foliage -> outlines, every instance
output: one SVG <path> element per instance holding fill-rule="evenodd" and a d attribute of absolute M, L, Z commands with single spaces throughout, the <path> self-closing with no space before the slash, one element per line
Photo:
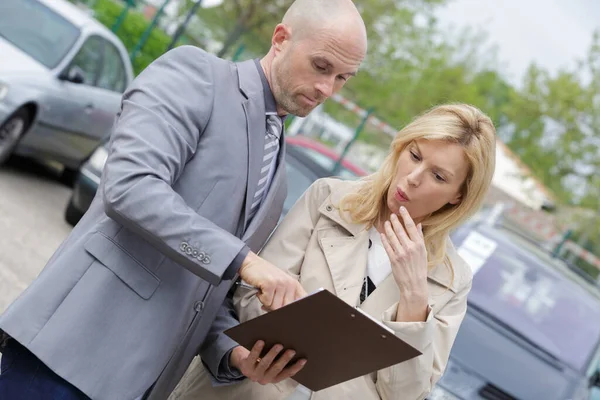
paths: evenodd
<path fill-rule="evenodd" d="M 152 31 L 146 43 L 133 62 L 134 70 L 137 75 L 140 72 L 149 64 L 165 52 L 170 42 L 171 38 L 163 31 L 156 26 Z M 128 12 L 126 17 L 116 33 L 130 53 L 132 52 L 150 23 L 142 13 L 136 11 L 132 8 Z M 110 29 L 112 29 L 124 6 L 111 0 L 97 0 L 94 4 L 94 17 Z"/>

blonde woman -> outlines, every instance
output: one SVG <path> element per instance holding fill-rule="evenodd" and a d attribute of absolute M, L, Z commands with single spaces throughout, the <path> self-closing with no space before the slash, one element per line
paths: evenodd
<path fill-rule="evenodd" d="M 316 181 L 298 201 L 277 228 L 262 252 L 263 257 L 296 277 L 308 293 L 323 286 L 351 305 L 359 307 L 391 328 L 397 335 L 421 351 L 421 356 L 312 394 L 289 378 L 273 385 L 262 385 L 251 378 L 233 386 L 211 387 L 209 374 L 198 359 L 194 362 L 172 395 L 172 399 L 242 399 L 246 400 L 307 399 L 317 400 L 334 399 L 371 400 L 382 399 L 424 399 L 442 375 L 457 333 L 466 311 L 468 294 L 472 280 L 471 270 L 457 254 L 449 239 L 449 232 L 478 210 L 491 182 L 495 166 L 495 129 L 490 119 L 475 107 L 459 104 L 438 106 L 417 118 L 398 133 L 382 166 L 376 173 L 360 181 L 344 181 L 331 178 Z M 241 322 L 264 313 L 254 292 L 241 287 L 235 292 L 234 302 Z M 244 374 L 253 378 L 270 367 L 263 358 L 254 368 L 245 368 Z M 239 347 L 231 354 L 243 353 L 248 351 Z"/>

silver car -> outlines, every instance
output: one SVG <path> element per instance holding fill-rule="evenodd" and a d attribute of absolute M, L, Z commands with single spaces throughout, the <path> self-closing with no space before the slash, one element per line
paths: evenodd
<path fill-rule="evenodd" d="M 103 136 L 109 134 L 116 114 L 119 110 L 121 94 L 133 78 L 132 67 L 125 46 L 112 32 L 84 11 L 64 0 L 0 0 L 0 164 L 6 161 L 12 153 L 60 162 L 68 173 L 75 171 L 97 146 Z"/>

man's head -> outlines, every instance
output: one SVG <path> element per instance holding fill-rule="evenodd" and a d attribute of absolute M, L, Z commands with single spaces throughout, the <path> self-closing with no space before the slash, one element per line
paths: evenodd
<path fill-rule="evenodd" d="M 334 93 L 340 90 L 349 78 L 355 75 L 366 54 L 367 46 L 366 30 L 362 18 L 351 0 L 296 0 L 287 11 L 281 23 L 276 26 L 272 38 L 272 45 L 268 54 L 261 62 L 268 78 L 273 94 L 278 105 L 279 114 L 291 114 L 303 117 L 307 115 L 319 104 L 323 102 Z"/>

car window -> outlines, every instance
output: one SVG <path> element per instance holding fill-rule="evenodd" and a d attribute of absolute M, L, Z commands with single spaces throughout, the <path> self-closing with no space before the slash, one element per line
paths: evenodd
<path fill-rule="evenodd" d="M 125 68 L 120 54 L 117 48 L 111 43 L 107 41 L 104 41 L 104 62 L 102 70 L 98 79 L 97 86 L 101 88 L 121 93 L 124 91 L 126 84 Z"/>
<path fill-rule="evenodd" d="M 299 165 L 297 161 L 288 155 L 286 157 L 287 187 L 287 196 L 284 202 L 284 212 L 287 212 L 295 203 L 314 181 L 317 178 L 311 174 Z"/>
<path fill-rule="evenodd" d="M 104 39 L 97 36 L 90 36 L 83 44 L 73 59 L 69 68 L 76 66 L 80 68 L 84 75 L 84 80 L 83 84 L 93 86 L 96 84 L 101 64 L 102 54 Z"/>
<path fill-rule="evenodd" d="M 54 68 L 60 63 L 80 36 L 80 30 L 74 25 L 60 15 L 36 0 L 0 0 L 0 36 L 22 51 L 48 68 Z"/>

